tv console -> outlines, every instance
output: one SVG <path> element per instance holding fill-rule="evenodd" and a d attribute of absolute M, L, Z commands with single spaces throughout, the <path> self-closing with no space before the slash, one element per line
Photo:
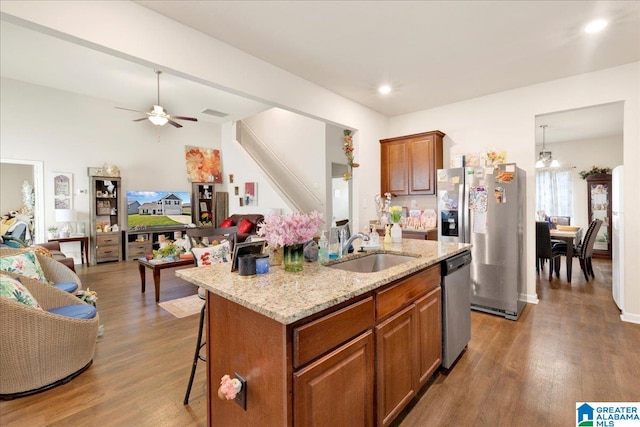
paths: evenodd
<path fill-rule="evenodd" d="M 123 231 L 123 236 L 125 259 L 129 261 L 143 258 L 154 250 L 159 248 L 161 236 L 165 239 L 175 240 L 175 232 L 181 232 L 184 237 L 188 228 L 183 225 L 178 226 L 156 227 L 149 227 L 145 229 L 131 230 L 127 230 Z"/>

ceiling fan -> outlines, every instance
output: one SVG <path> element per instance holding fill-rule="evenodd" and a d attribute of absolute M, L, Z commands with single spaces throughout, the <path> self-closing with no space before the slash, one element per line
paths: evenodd
<path fill-rule="evenodd" d="M 162 71 L 158 70 L 154 70 L 157 76 L 157 104 L 153 106 L 151 110 L 147 112 L 120 107 L 116 107 L 114 108 L 146 114 L 149 117 L 145 117 L 133 120 L 134 122 L 142 121 L 147 119 L 157 126 L 162 126 L 168 123 L 177 128 L 181 128 L 183 126 L 174 120 L 185 120 L 197 122 L 197 118 L 183 116 L 171 115 L 160 105 L 160 94 L 159 81 Z"/>

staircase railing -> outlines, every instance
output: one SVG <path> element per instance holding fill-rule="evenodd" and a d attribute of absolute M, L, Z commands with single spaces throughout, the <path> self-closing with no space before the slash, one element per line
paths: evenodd
<path fill-rule="evenodd" d="M 302 212 L 309 212 L 315 210 L 323 212 L 323 203 L 286 165 L 255 133 L 244 121 L 236 121 L 236 138 L 239 143 L 253 159 L 262 170 L 282 197 L 290 204 L 293 209 Z"/>

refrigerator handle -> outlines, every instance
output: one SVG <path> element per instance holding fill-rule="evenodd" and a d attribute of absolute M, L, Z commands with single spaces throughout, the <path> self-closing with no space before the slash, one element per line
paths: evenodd
<path fill-rule="evenodd" d="M 460 219 L 461 223 L 461 228 L 462 232 L 460 238 L 460 242 L 465 243 L 470 243 L 470 223 L 469 198 L 469 187 L 467 179 L 466 169 L 463 167 L 462 172 L 463 175 L 460 181 L 459 190 L 459 200 L 463 203 L 460 203 L 459 210 Z"/>

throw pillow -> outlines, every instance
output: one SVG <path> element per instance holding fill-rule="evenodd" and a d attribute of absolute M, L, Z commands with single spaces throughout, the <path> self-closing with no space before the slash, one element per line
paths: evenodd
<path fill-rule="evenodd" d="M 42 310 L 42 308 L 26 287 L 17 279 L 7 275 L 3 274 L 0 277 L 0 297 L 6 298 L 31 307 Z"/>
<path fill-rule="evenodd" d="M 224 241 L 218 245 L 201 248 L 192 247 L 192 252 L 196 261 L 196 266 L 204 266 L 219 263 L 225 263 L 230 261 L 230 245 L 228 241 Z"/>
<path fill-rule="evenodd" d="M 221 222 L 219 227 L 222 228 L 230 227 L 234 225 L 233 220 L 229 218 L 227 218 Z"/>
<path fill-rule="evenodd" d="M 246 218 L 245 218 L 239 223 L 238 228 L 238 233 L 240 233 L 247 234 L 251 232 L 254 225 L 251 221 Z"/>
<path fill-rule="evenodd" d="M 28 248 L 32 251 L 34 252 L 53 259 L 52 253 L 46 248 L 38 245 L 34 245 Z"/>
<path fill-rule="evenodd" d="M 7 256 L 0 258 L 0 270 L 19 275 L 35 279 L 47 284 L 53 283 L 47 279 L 43 270 L 34 252 L 27 251 L 29 252 L 23 252 L 19 254 Z"/>

